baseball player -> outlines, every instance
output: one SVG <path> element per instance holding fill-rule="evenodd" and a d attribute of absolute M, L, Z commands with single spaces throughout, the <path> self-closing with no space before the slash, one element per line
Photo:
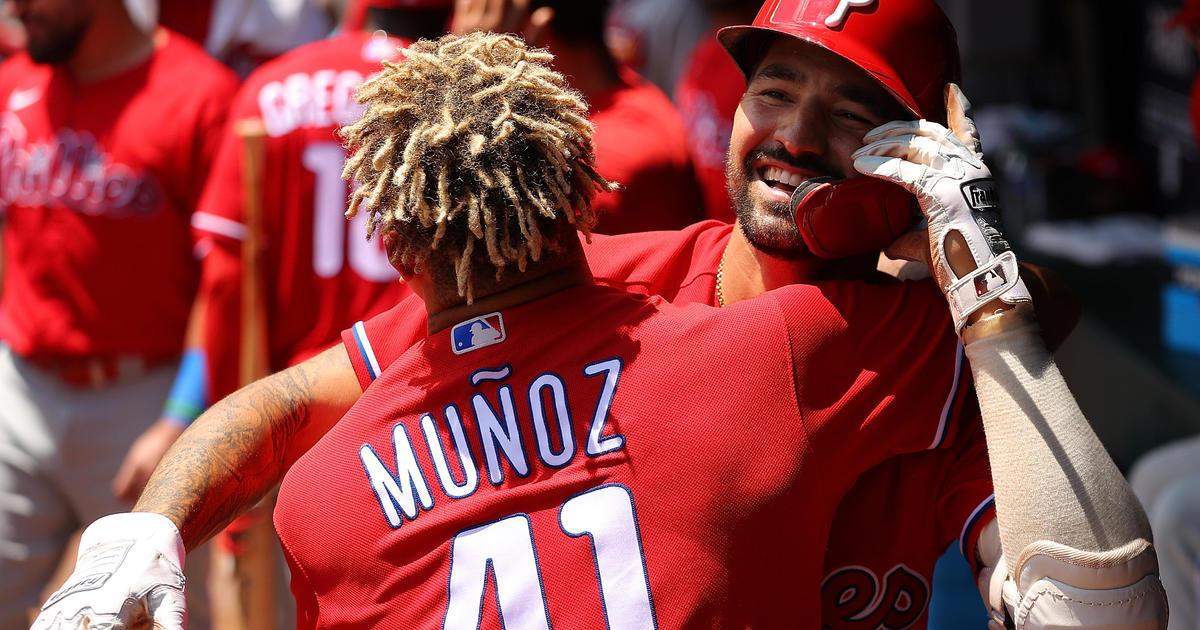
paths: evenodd
<path fill-rule="evenodd" d="M 369 14 L 368 28 L 302 46 L 266 64 L 247 79 L 233 103 L 232 119 L 261 119 L 267 135 L 261 191 L 266 249 L 262 254 L 268 299 L 269 365 L 272 371 L 294 365 L 337 343 L 339 333 L 365 314 L 379 313 L 409 294 L 379 244 L 361 239 L 363 220 L 347 223 L 344 217 L 348 186 L 340 177 L 345 155 L 335 129 L 357 118 L 362 110 L 352 96 L 363 79 L 379 69 L 380 60 L 394 58 L 400 46 L 418 38 L 440 36 L 451 7 L 450 0 L 365 0 Z M 114 483 L 120 495 L 135 500 L 160 457 L 186 427 L 209 404 L 236 389 L 240 329 L 235 325 L 240 309 L 241 242 L 246 233 L 242 176 L 242 140 L 228 128 L 193 222 L 206 250 L 201 290 L 206 306 L 201 344 L 191 349 L 160 421 L 135 444 Z"/>
<path fill-rule="evenodd" d="M 1152 554 L 1146 547 L 1148 531 L 1136 508 L 1131 508 L 1126 487 L 1108 498 L 1121 506 L 1108 512 L 1110 526 L 1126 531 L 1122 537 L 1128 544 L 1090 559 L 1099 573 L 1107 573 L 1104 580 L 1084 580 L 1080 575 L 1072 575 L 1071 567 L 1058 567 L 1056 578 L 1067 574 L 1073 581 L 1086 583 L 1085 590 L 1072 589 L 1070 582 L 1063 584 L 1053 580 L 1034 585 L 1035 579 L 1029 579 L 1024 584 L 1004 583 L 1006 573 L 992 570 L 1000 562 L 998 541 L 995 528 L 977 544 L 975 540 L 988 518 L 986 501 L 976 505 L 968 498 L 977 495 L 984 486 L 968 477 L 964 482 L 943 485 L 945 493 L 939 500 L 936 509 L 925 513 L 924 517 L 910 520 L 913 530 L 899 529 L 905 533 L 929 531 L 932 518 L 928 514 L 936 514 L 942 528 L 938 533 L 944 546 L 946 539 L 946 521 L 962 524 L 962 538 L 970 558 L 982 562 L 981 585 L 999 623 L 1003 623 L 1006 616 L 1015 618 L 1019 624 L 1035 627 L 1064 623 L 1083 626 L 1115 624 L 1133 627 L 1140 623 L 1155 625 L 1165 620 L 1165 604 L 1155 578 Z M 823 589 L 825 624 L 831 627 L 857 622 L 886 623 L 894 628 L 922 622 L 924 605 L 914 606 L 914 595 L 923 598 L 922 586 L 927 590 L 928 582 L 901 563 L 889 566 L 885 564 L 875 570 L 849 565 L 849 560 L 856 554 L 831 546 Z M 978 444 L 962 439 L 961 451 L 956 450 L 948 457 L 910 457 L 871 472 L 859 485 L 867 497 L 872 490 L 876 495 L 874 505 L 889 504 L 878 499 L 887 491 L 887 482 L 894 486 L 909 470 L 944 484 L 947 469 L 961 471 L 965 463 L 975 463 L 975 467 L 964 472 L 978 472 L 982 453 Z M 636 277 L 627 277 L 626 282 L 632 286 L 642 285 L 653 288 L 656 284 L 708 291 L 709 298 L 719 303 L 725 300 L 721 279 L 726 265 L 719 260 L 725 258 L 725 253 L 711 256 L 708 271 L 715 265 L 717 272 L 709 284 L 683 274 L 640 280 Z M 733 252 L 735 239 L 726 237 L 721 248 L 707 248 L 700 244 L 707 241 L 703 234 L 675 249 L 659 235 L 651 238 L 656 251 L 668 250 L 667 256 L 685 260 L 689 257 L 703 259 L 705 251 Z M 1026 543 L 1027 554 L 1018 561 L 1041 564 L 1036 554 L 1062 555 L 1062 549 L 1029 540 L 1030 523 L 1016 522 L 1009 531 L 1010 538 Z M 1088 546 L 1102 548 L 1110 541 L 1093 527 L 1094 539 L 1079 535 L 1086 527 L 1079 527 L 1080 519 L 1091 519 L 1088 513 L 1096 509 L 1084 502 L 1086 510 L 1082 509 L 1070 519 L 1075 525 L 1063 529 L 1064 540 L 1075 536 Z M 870 530 L 862 525 L 862 518 L 871 518 L 872 511 L 861 506 L 872 506 L 871 502 L 846 501 L 841 516 L 850 527 L 847 531 L 868 534 Z M 912 14 L 917 7 L 907 7 L 909 22 L 899 21 L 895 13 L 882 15 L 880 19 L 901 24 L 904 29 L 912 29 L 914 19 L 939 27 L 946 24 L 940 13 Z M 902 538 L 893 543 L 893 547 L 902 549 L 908 544 L 910 556 L 923 557 L 925 565 L 930 566 L 942 547 L 935 542 L 916 547 Z M 759 14 L 758 26 L 776 26 L 775 30 L 784 30 L 769 21 L 772 15 L 786 15 L 797 8 L 769 5 Z M 754 290 L 755 286 L 744 281 L 749 278 L 762 282 L 778 281 L 784 276 L 780 272 L 785 270 L 776 261 L 773 277 L 765 272 L 755 279 L 752 274 L 741 274 L 742 281 L 733 284 Z M 769 240 L 765 247 L 777 246 L 778 238 L 786 235 L 770 229 L 769 217 L 750 217 L 766 224 L 756 237 Z M 804 56 L 817 56 L 816 63 L 838 71 L 834 75 L 843 80 L 846 73 L 838 70 L 835 56 L 809 51 Z M 372 347 L 370 335 L 357 335 L 351 347 L 368 357 Z M 1109 464 L 1106 471 L 1096 475 L 1109 478 L 1096 489 L 1108 494 L 1114 479 L 1120 479 Z M 785 60 L 802 56 L 796 52 L 785 48 L 777 53 L 781 67 L 778 72 L 788 75 Z M 1004 492 L 1012 493 L 1014 479 L 1028 472 L 1009 468 L 1010 475 L 1005 476 Z M 1013 276 L 1011 271 L 984 268 L 976 275 L 979 279 L 999 275 Z M 911 491 L 909 495 L 893 496 L 893 507 L 905 507 L 901 499 L 921 495 Z M 388 365 L 386 358 L 373 365 L 364 365 L 365 372 Z M 830 6 L 825 7 L 829 12 L 815 15 L 828 19 L 838 8 Z M 1066 610 L 1056 609 L 1052 602 L 1067 602 Z M 769 99 L 783 99 L 787 96 L 771 92 Z M 812 75 L 792 70 L 791 77 Z M 982 287 L 982 295 L 988 295 L 986 284 L 973 283 Z M 1125 514 L 1132 514 L 1132 523 L 1123 522 Z M 903 552 L 892 551 L 893 557 L 904 557 Z M 628 259 L 634 261 L 645 260 L 634 254 Z M 1005 569 L 1013 570 L 1015 562 L 1006 563 Z M 1044 596 L 1057 591 L 1059 599 Z M 857 85 L 861 93 L 871 94 L 861 85 Z M 755 242 L 753 247 L 758 251 L 765 249 Z M 1093 442 L 1089 448 L 1096 452 L 1098 445 Z M 948 400 L 947 409 L 957 404 Z M 877 97 L 873 104 L 877 106 L 882 102 Z M 1022 529 L 1026 535 L 1012 533 Z M 796 45 L 785 41 L 781 46 Z M 901 514 L 910 511 L 921 511 L 900 509 Z M 759 173 L 775 174 L 763 169 Z M 763 129 L 763 125 L 755 125 L 755 129 Z M 744 240 L 741 246 L 750 249 Z M 991 580 L 990 575 L 996 575 L 998 579 Z M 856 543 L 848 541 L 847 548 Z M 811 7 L 819 12 L 822 7 Z M 942 286 L 953 286 L 944 281 Z M 1009 548 L 1019 543 L 1011 542 Z M 945 514 L 955 515 L 948 519 Z M 736 28 L 730 35 L 738 33 Z M 767 68 L 775 69 L 763 62 Z"/>
<path fill-rule="evenodd" d="M 0 70 L 0 210 L 3 214 L 3 303 L 0 313 L 0 565 L 0 628 L 23 628 L 69 537 L 83 524 L 131 504 L 115 497 L 108 486 L 130 443 L 158 417 L 176 368 L 199 273 L 189 222 L 211 162 L 237 80 L 190 41 L 164 29 L 146 33 L 136 27 L 120 0 L 24 0 L 9 3 L 28 34 L 25 51 L 6 60 Z"/>
<path fill-rule="evenodd" d="M 944 401 L 940 418 L 945 427 L 927 453 L 900 458 L 864 475 L 840 509 L 830 542 L 823 586 L 824 622 L 831 627 L 883 618 L 894 628 L 924 627 L 927 617 L 934 565 L 943 550 L 955 539 L 978 573 L 984 571 L 977 553 L 980 534 L 993 519 L 990 476 L 979 426 L 968 420 L 976 414 L 969 388 L 928 392 Z M 674 234 L 660 233 L 594 239 L 593 244 L 585 247 L 597 281 L 638 293 L 660 295 L 678 303 L 697 302 L 718 305 L 782 285 L 838 275 L 854 278 L 868 278 L 874 263 L 873 256 L 837 262 L 838 268 L 811 256 L 780 258 L 768 254 L 738 228 L 710 221 Z M 412 321 L 412 302 L 347 332 L 343 337 L 363 387 L 421 334 L 421 321 Z M 909 29 L 912 22 L 931 24 L 925 28 L 949 28 L 940 12 L 920 13 L 905 23 L 886 13 L 878 21 L 854 24 L 858 29 L 843 28 L 829 46 L 843 51 L 871 38 L 888 40 L 890 24 Z M 925 67 L 930 59 L 915 59 L 902 80 L 914 82 L 950 81 L 954 74 L 945 68 L 931 74 Z M 956 68 L 957 51 L 952 38 L 945 47 L 926 51 L 946 66 Z M 944 117 L 944 108 L 930 96 L 930 116 Z M 926 7 L 924 2 L 894 9 L 901 14 Z M 759 223 L 754 206 L 747 206 L 746 220 Z M 879 514 L 889 514 L 887 528 L 878 528 Z M 1063 318 L 1049 309 L 1048 323 Z M 823 26 L 806 36 L 822 38 Z M 786 5 L 777 9 L 779 15 L 795 9 Z M 812 161 L 813 151 L 806 148 L 804 158 Z M 953 54 L 947 62 L 941 58 L 945 50 Z M 1038 304 L 1048 302 L 1043 292 Z"/>
<path fill-rule="evenodd" d="M 673 98 L 685 123 L 688 148 L 704 197 L 706 218 L 732 222 L 735 217 L 725 180 L 725 158 L 728 150 L 734 112 L 745 88 L 744 78 L 715 36 L 715 31 L 724 26 L 748 23 L 754 16 L 759 3 L 742 0 L 704 0 L 703 5 L 714 30 L 698 41 L 688 56 L 672 93 Z"/>
<path fill-rule="evenodd" d="M 988 585 L 987 559 L 995 554 L 995 528 L 987 528 L 993 517 L 988 467 L 978 428 L 967 423 L 962 430 L 942 436 L 949 448 L 900 458 L 866 474 L 842 505 L 827 554 L 823 595 L 825 624 L 833 628 L 852 623 L 886 620 L 891 627 L 921 627 L 925 624 L 934 561 L 954 538 L 981 578 L 981 589 L 1000 614 L 997 590 Z M 714 223 L 697 225 L 678 234 L 629 235 L 610 239 L 597 238 L 588 253 L 597 281 L 636 292 L 662 295 L 672 300 L 719 304 L 791 282 L 805 282 L 834 273 L 864 277 L 874 260 L 858 260 L 858 269 L 833 269 L 810 256 L 792 260 L 766 254 L 772 244 L 763 245 L 761 232 L 770 227 L 771 217 L 756 217 L 753 204 L 744 203 L 740 225 L 753 224 L 760 232 L 738 230 Z M 833 13 L 836 3 L 816 7 L 802 20 L 769 22 L 771 16 L 791 16 L 797 7 L 767 5 L 755 23 L 761 31 L 770 30 L 816 42 L 851 59 L 864 54 L 863 41 L 900 41 L 923 23 L 927 41 L 944 43 L 925 50 L 925 59 L 904 52 L 908 72 L 888 72 L 911 84 L 940 85 L 954 77 L 958 52 L 941 11 L 917 13 L 926 3 L 891 3 L 895 13 L 880 13 L 877 20 L 841 25 L 835 36 L 816 19 Z M 344 338 L 364 388 L 372 376 L 409 346 L 415 326 L 401 323 L 412 309 L 411 303 L 356 328 Z M 949 428 L 966 407 L 968 418 L 974 401 L 944 394 Z M 927 116 L 944 118 L 944 111 L 931 92 L 922 105 Z M 831 153 L 806 147 L 797 151 L 808 162 Z M 881 531 L 876 525 L 879 514 L 889 514 L 888 526 Z M 804 247 L 792 225 L 793 242 L 783 247 Z M 928 69 L 934 60 L 944 64 L 932 77 Z M 787 237 L 786 229 L 766 236 Z M 754 128 L 771 128 L 760 120 Z M 896 19 L 907 12 L 909 20 Z"/>
<path fill-rule="evenodd" d="M 428 0 L 418 3 L 395 0 L 368 0 L 369 28 L 305 45 L 263 65 L 242 85 L 231 110 L 232 120 L 261 119 L 266 131 L 259 202 L 263 210 L 259 276 L 265 280 L 267 366 L 273 371 L 298 363 L 337 342 L 339 333 L 365 313 L 376 314 L 409 293 L 378 243 L 361 239 L 362 222 L 348 224 L 344 217 L 348 185 L 340 178 L 345 152 L 335 134 L 337 127 L 356 119 L 361 109 L 352 96 L 363 78 L 378 70 L 381 59 L 396 57 L 398 47 L 420 36 L 439 36 L 448 19 L 449 0 Z M 132 502 L 165 451 L 204 408 L 237 388 L 240 340 L 242 241 L 246 234 L 242 154 L 243 140 L 229 126 L 192 222 L 205 253 L 200 291 L 203 313 L 194 330 L 197 343 L 186 352 L 183 365 L 160 419 L 135 441 L 113 481 L 115 492 Z M 240 519 L 218 538 L 218 550 L 237 559 L 246 555 L 250 528 L 270 514 L 264 509 Z"/>
<path fill-rule="evenodd" d="M 864 578 L 871 578 L 871 581 L 879 580 L 880 576 L 887 577 L 887 584 L 896 584 L 896 586 L 904 586 L 904 583 L 899 580 L 906 575 L 904 571 L 878 571 L 869 576 L 858 575 Z M 714 263 L 719 270 L 725 266 L 717 262 L 721 257 L 719 253 L 713 256 L 712 264 L 708 265 L 707 278 L 707 290 L 709 299 L 715 299 L 718 292 L 713 281 L 715 280 L 712 270 Z M 895 616 L 890 616 L 889 611 L 893 601 L 898 605 L 904 606 L 905 602 L 904 597 L 912 595 L 906 595 L 904 592 L 893 589 L 892 586 L 888 586 L 888 593 L 899 593 L 898 599 L 888 601 L 887 607 L 876 608 L 871 614 L 879 614 L 892 620 L 895 620 Z M 845 599 L 850 605 L 862 605 L 863 601 L 857 598 Z M 859 612 L 850 607 L 850 611 L 841 611 L 847 616 L 851 616 L 855 612 Z M 692 253 L 690 246 L 684 248 L 680 248 L 680 253 Z M 700 276 L 697 286 L 701 286 L 706 281 L 706 277 Z M 901 545 L 911 545 L 911 542 L 906 539 L 901 540 Z M 731 286 L 737 286 L 738 282 L 726 283 L 726 287 Z M 881 512 L 875 512 L 875 514 L 892 514 L 892 512 L 883 511 Z M 847 573 L 852 577 L 856 576 L 856 572 L 851 571 Z M 696 254 L 697 259 L 703 258 L 702 252 Z M 902 510 L 895 514 L 906 514 L 906 511 Z M 718 251 L 724 251 L 725 247 L 723 246 L 718 248 Z M 829 583 L 839 583 L 834 581 L 827 581 L 827 588 Z M 685 283 L 685 286 L 691 286 L 691 283 Z M 884 569 L 889 569 L 889 566 L 884 565 Z M 891 576 L 898 576 L 893 581 Z M 933 557 L 929 554 L 926 554 L 926 557 Z M 896 566 L 896 569 L 901 569 L 901 566 Z M 727 235 L 724 240 L 729 241 Z M 637 284 L 636 280 L 630 284 Z M 841 601 L 837 597 L 834 601 Z M 862 586 L 865 587 L 867 583 L 863 583 Z M 858 590 L 860 594 L 864 590 Z M 931 566 L 931 559 L 928 561 Z M 734 278 L 735 282 L 739 278 Z M 938 551 L 941 547 L 936 547 Z M 846 594 L 850 594 L 847 589 Z M 665 281 L 661 283 L 669 283 Z M 969 545 L 967 548 L 971 548 Z M 936 550 L 934 554 L 936 555 Z M 828 566 L 828 558 L 827 563 Z"/>
<path fill-rule="evenodd" d="M 77 575 L 46 606 L 35 628 L 109 622 L 147 613 L 165 628 L 179 627 L 184 612 L 177 575 L 183 548 L 198 543 L 295 465 L 281 492 L 277 523 L 293 566 L 303 623 L 315 627 L 477 626 L 492 627 L 815 627 L 821 556 L 831 512 L 858 472 L 893 454 L 925 448 L 940 427 L 914 418 L 936 418 L 943 402 L 925 395 L 927 384 L 954 381 L 955 331 L 962 330 L 977 363 L 989 366 L 1029 342 L 1037 335 L 1009 330 L 1027 311 L 1000 307 L 985 320 L 966 309 L 945 309 L 934 286 L 854 283 L 786 287 L 726 309 L 675 306 L 593 284 L 573 231 L 592 222 L 591 189 L 612 186 L 595 172 L 583 104 L 546 65 L 550 58 L 507 36 L 477 35 L 419 43 L 360 93 L 369 109 L 344 135 L 358 150 L 345 171 L 363 183 L 352 203 L 370 212 L 369 230 L 382 232 L 396 266 L 427 304 L 430 335 L 393 364 L 335 428 L 325 407 L 264 422 L 295 390 L 322 395 L 345 387 L 349 364 L 343 350 L 333 349 L 229 397 L 191 427 L 156 472 L 134 513 L 113 516 L 87 529 Z M 1050 372 L 989 390 L 987 413 L 1002 426 L 1020 421 L 1017 399 L 1045 410 L 1057 433 L 1081 441 L 1095 440 L 1069 398 L 1046 389 L 1058 377 Z M 866 351 L 895 332 L 903 340 L 895 353 Z M 998 451 L 1021 458 L 1021 449 L 1001 438 Z M 953 129 L 970 139 L 970 123 L 960 114 Z M 84 580 L 98 572 L 109 573 L 102 586 Z M 723 342 L 735 334 L 750 341 L 733 348 Z M 344 542 L 331 548 L 331 530 Z"/>

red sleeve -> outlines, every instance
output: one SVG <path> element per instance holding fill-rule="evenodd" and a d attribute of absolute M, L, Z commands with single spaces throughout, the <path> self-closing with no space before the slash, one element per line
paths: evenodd
<path fill-rule="evenodd" d="M 215 167 L 215 162 L 224 139 L 227 135 L 227 129 L 232 120 L 228 118 L 237 85 L 233 80 L 220 82 L 214 98 L 207 100 L 203 105 L 197 120 L 196 136 L 199 140 L 195 148 L 196 154 L 193 161 L 194 169 L 194 176 L 189 184 L 188 197 L 188 207 L 194 211 L 198 209 L 209 174 Z"/>
<path fill-rule="evenodd" d="M 239 363 L 241 320 L 241 287 L 242 265 L 240 243 L 232 240 L 208 237 L 200 244 L 206 252 L 203 258 L 199 291 L 203 298 L 204 313 L 203 318 L 202 345 L 205 351 L 209 368 L 210 403 L 219 400 L 236 390 L 240 384 Z"/>
<path fill-rule="evenodd" d="M 411 294 L 394 307 L 365 321 L 361 321 L 341 333 L 342 341 L 361 385 L 364 391 L 376 377 L 410 347 L 427 335 L 427 319 L 423 301 L 415 294 Z"/>
<path fill-rule="evenodd" d="M 242 244 L 246 230 L 243 220 L 241 169 L 241 140 L 234 131 L 232 123 L 247 115 L 244 89 L 235 103 L 230 122 L 220 135 L 219 149 L 192 220 L 192 226 L 203 256 L 199 291 L 205 298 L 203 342 L 208 361 L 212 402 L 218 400 L 236 390 L 240 383 L 238 371 L 240 347 L 241 311 Z"/>
<path fill-rule="evenodd" d="M 799 403 L 806 427 L 818 443 L 814 451 L 843 462 L 850 457 L 867 468 L 893 455 L 943 447 L 953 434 L 966 371 L 959 341 L 950 323 L 949 311 L 941 294 L 933 282 L 874 284 L 840 281 L 813 285 L 819 296 L 793 290 L 776 292 L 785 313 L 795 365 Z"/>

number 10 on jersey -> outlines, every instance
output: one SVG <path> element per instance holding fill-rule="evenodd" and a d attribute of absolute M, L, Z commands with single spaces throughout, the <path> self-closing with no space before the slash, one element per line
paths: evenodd
<path fill-rule="evenodd" d="M 443 628 L 450 630 L 479 627 L 482 620 L 482 608 L 489 569 L 494 575 L 499 612 L 506 630 L 549 630 L 551 625 L 531 523 L 527 514 L 516 514 L 460 532 L 452 540 L 450 554 L 449 598 Z M 643 630 L 657 628 L 647 571 L 631 493 L 624 485 L 607 484 L 571 497 L 559 507 L 558 522 L 563 535 L 574 538 L 587 536 L 590 542 L 606 626 L 611 630 Z"/>

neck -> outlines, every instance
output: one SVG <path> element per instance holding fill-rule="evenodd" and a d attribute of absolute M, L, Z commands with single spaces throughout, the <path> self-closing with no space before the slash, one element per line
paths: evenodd
<path fill-rule="evenodd" d="M 745 237 L 738 223 L 734 225 L 724 256 L 721 289 L 721 295 L 726 304 L 754 297 L 766 291 L 792 284 L 839 278 L 853 279 L 866 277 L 875 267 L 876 254 L 841 260 L 829 260 L 812 257 L 798 260 L 788 260 L 772 257 L 755 248 Z"/>
<path fill-rule="evenodd" d="M 427 302 L 428 316 L 428 333 L 432 334 L 473 317 L 490 313 L 517 306 L 552 294 L 573 286 L 592 283 L 593 279 L 590 269 L 584 259 L 580 257 L 568 265 L 543 273 L 519 283 L 477 298 L 471 304 L 461 303 L 443 307 L 434 306 Z"/>
<path fill-rule="evenodd" d="M 65 65 L 71 76 L 79 83 L 88 83 L 116 75 L 145 61 L 152 53 L 156 44 L 155 38 L 137 27 L 122 7 L 111 7 L 99 10 L 75 52 Z M 164 31 L 157 31 L 162 37 L 166 36 Z"/>

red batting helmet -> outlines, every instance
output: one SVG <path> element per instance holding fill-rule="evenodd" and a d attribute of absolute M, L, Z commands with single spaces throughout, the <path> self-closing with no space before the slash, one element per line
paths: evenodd
<path fill-rule="evenodd" d="M 959 82 L 961 69 L 956 33 L 950 22 L 933 0 L 766 0 L 751 25 L 726 27 L 718 33 L 718 38 L 748 78 L 766 50 L 766 45 L 753 43 L 769 41 L 764 35 L 787 35 L 822 47 L 852 62 L 871 76 L 917 117 L 945 121 L 943 89 L 947 82 Z"/>

